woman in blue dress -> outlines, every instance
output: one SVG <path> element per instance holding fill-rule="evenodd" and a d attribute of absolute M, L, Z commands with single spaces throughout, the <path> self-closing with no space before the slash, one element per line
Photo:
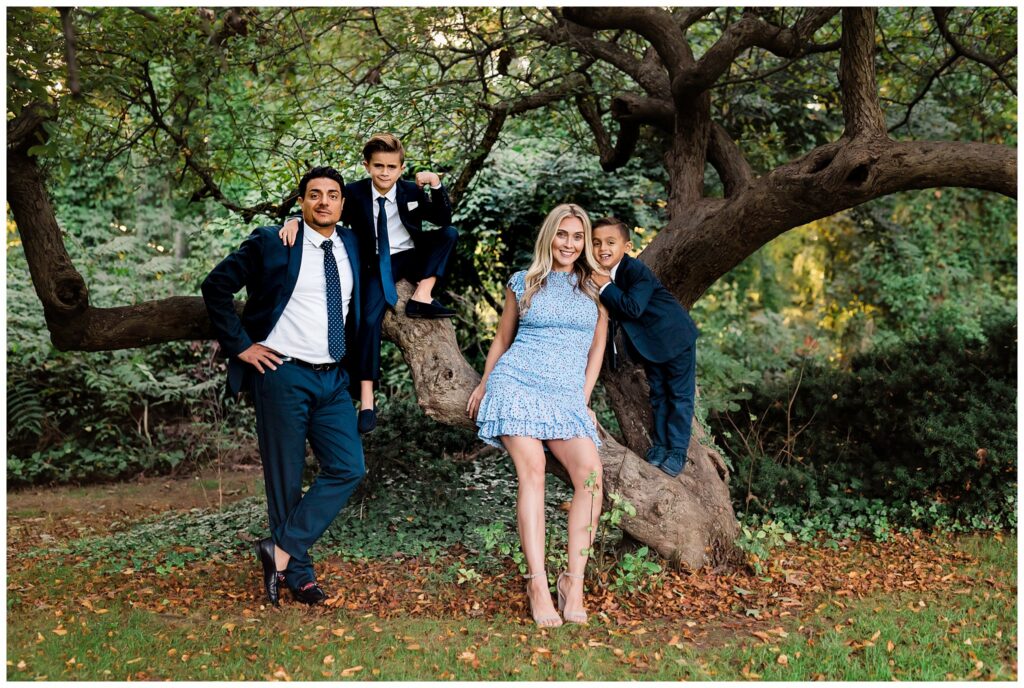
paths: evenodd
<path fill-rule="evenodd" d="M 602 505 L 602 468 L 597 448 L 599 444 L 594 414 L 589 408 L 590 397 L 600 372 L 607 330 L 607 316 L 590 275 L 601 270 L 593 254 L 590 219 L 583 209 L 573 204 L 561 204 L 549 212 L 539 232 L 530 269 L 513 274 L 506 288 L 505 305 L 479 386 L 472 393 L 466 410 L 479 426 L 479 438 L 510 453 L 518 476 L 517 518 L 522 547 L 528 565 L 527 592 L 534 620 L 541 626 L 561 626 L 562 620 L 552 604 L 545 567 L 545 516 L 544 511 L 545 445 L 569 473 L 574 490 L 568 517 L 568 570 L 557 577 L 558 609 L 567 621 L 584 624 L 583 577 Z"/>

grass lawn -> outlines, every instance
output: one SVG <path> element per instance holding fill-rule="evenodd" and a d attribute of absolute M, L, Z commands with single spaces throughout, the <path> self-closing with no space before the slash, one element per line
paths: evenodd
<path fill-rule="evenodd" d="M 590 625 L 541 630 L 528 621 L 521 578 L 509 559 L 482 560 L 461 529 L 510 510 L 491 501 L 490 491 L 456 492 L 460 480 L 442 475 L 452 491 L 420 489 L 415 512 L 405 495 L 360 505 L 314 555 L 321 581 L 334 598 L 312 610 L 287 598 L 278 610 L 261 605 L 257 566 L 247 541 L 265 526 L 257 472 L 218 482 L 153 480 L 128 493 L 110 486 L 8 494 L 7 680 L 319 680 L 693 680 L 1016 680 L 1016 540 L 1004 534 L 896 536 L 889 542 L 847 540 L 831 546 L 792 544 L 774 552 L 759 575 L 751 571 L 661 572 L 650 590 L 617 590 L 589 579 Z M 210 511 L 212 489 L 227 484 L 222 509 Z M 435 544 L 417 551 L 409 547 L 432 537 Z M 379 520 L 356 518 L 359 508 Z"/>
<path fill-rule="evenodd" d="M 339 605 L 309 609 L 289 601 L 278 610 L 261 607 L 251 589 L 256 581 L 252 561 L 217 568 L 228 571 L 226 579 L 210 572 L 211 596 L 196 598 L 190 586 L 204 584 L 181 572 L 143 581 L 162 581 L 145 604 L 137 595 L 108 595 L 104 588 L 125 589 L 121 582 L 106 582 L 70 565 L 27 567 L 12 574 L 8 591 L 8 680 L 273 679 L 456 680 L 673 680 L 677 679 L 858 680 L 1016 679 L 1016 544 L 1011 537 L 973 536 L 959 538 L 954 546 L 972 558 L 959 572 L 977 584 L 947 590 L 843 595 L 843 588 L 815 593 L 801 611 L 764 624 L 748 623 L 743 614 L 705 621 L 699 618 L 616 621 L 599 612 L 587 627 L 571 626 L 542 631 L 521 619 L 499 614 L 464 618 L 400 615 L 384 618 Z M 424 595 L 437 595 L 444 583 L 425 581 Z"/>

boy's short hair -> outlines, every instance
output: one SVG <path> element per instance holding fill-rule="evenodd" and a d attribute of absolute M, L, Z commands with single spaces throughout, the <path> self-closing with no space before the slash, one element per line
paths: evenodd
<path fill-rule="evenodd" d="M 373 154 L 378 152 L 393 153 L 399 153 L 401 164 L 404 164 L 405 153 L 404 148 L 400 140 L 394 135 L 387 132 L 375 134 L 366 142 L 363 148 L 362 153 L 364 161 L 369 162 Z"/>
<path fill-rule="evenodd" d="M 592 230 L 607 226 L 614 226 L 618 228 L 624 242 L 628 242 L 631 241 L 630 231 L 624 222 L 613 216 L 608 216 L 597 219 L 592 226 Z"/>
<path fill-rule="evenodd" d="M 337 182 L 343 193 L 345 184 L 342 174 L 332 167 L 312 167 L 301 179 L 299 185 L 299 198 L 304 198 L 309 180 L 320 178 L 327 178 Z"/>

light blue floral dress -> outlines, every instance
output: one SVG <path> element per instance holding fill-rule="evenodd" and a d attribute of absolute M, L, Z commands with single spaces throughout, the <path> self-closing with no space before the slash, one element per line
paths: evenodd
<path fill-rule="evenodd" d="M 527 313 L 521 316 L 514 342 L 498 361 L 489 377 L 477 416 L 478 437 L 490 445 L 501 448 L 500 435 L 527 436 L 544 440 L 589 437 L 600 447 L 595 426 L 588 413 L 584 395 L 586 365 L 598 318 L 598 307 L 590 297 L 574 288 L 576 277 L 574 273 L 550 272 L 543 286 L 534 295 Z M 508 284 L 519 302 L 525 291 L 525 270 L 512 275 Z"/>

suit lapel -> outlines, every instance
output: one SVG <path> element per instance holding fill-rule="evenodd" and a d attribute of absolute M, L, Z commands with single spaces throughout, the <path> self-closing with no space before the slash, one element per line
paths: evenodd
<path fill-rule="evenodd" d="M 288 253 L 288 262 L 281 297 L 275 306 L 271 316 L 270 328 L 273 329 L 291 297 L 297 282 L 303 249 L 304 221 L 300 219 L 295 245 L 285 249 Z"/>
<path fill-rule="evenodd" d="M 615 276 L 611 281 L 617 285 L 615 286 L 620 286 L 625 271 L 628 270 L 629 265 L 629 261 L 634 260 L 628 255 L 623 255 L 623 256 L 616 270 Z"/>
<path fill-rule="evenodd" d="M 363 188 L 365 192 L 360 200 L 366 221 L 368 233 L 365 239 L 374 246 L 376 245 L 376 233 L 373 210 L 373 194 L 372 181 L 367 179 Z M 375 249 L 372 253 L 376 253 Z"/>
<path fill-rule="evenodd" d="M 409 223 L 407 219 L 409 198 L 405 192 L 405 186 L 400 179 L 396 184 L 396 202 L 399 212 L 399 217 L 403 224 L 408 227 Z"/>

